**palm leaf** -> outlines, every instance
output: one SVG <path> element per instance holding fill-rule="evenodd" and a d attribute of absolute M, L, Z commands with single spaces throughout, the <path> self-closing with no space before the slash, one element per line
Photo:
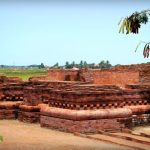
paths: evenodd
<path fill-rule="evenodd" d="M 137 45 L 135 51 L 136 52 L 141 43 L 141 40 Z"/>

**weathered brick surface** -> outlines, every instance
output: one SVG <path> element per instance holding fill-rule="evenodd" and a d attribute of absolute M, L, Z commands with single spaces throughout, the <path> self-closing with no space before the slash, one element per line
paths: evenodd
<path fill-rule="evenodd" d="M 34 106 L 24 105 L 25 104 L 19 106 L 20 110 L 30 112 L 39 112 L 40 111 L 40 107 L 38 106 Z"/>
<path fill-rule="evenodd" d="M 63 119 L 51 117 L 46 116 L 42 116 L 41 115 L 40 120 L 41 127 L 48 127 L 52 129 L 56 129 L 61 131 L 72 132 L 98 132 L 100 130 L 109 130 L 111 129 L 116 130 L 120 129 L 125 128 L 125 123 L 122 122 L 122 123 L 118 121 L 120 119 L 107 119 L 93 120 L 77 121 Z"/>
<path fill-rule="evenodd" d="M 105 84 L 103 85 L 108 84 L 117 85 L 121 87 L 123 87 L 127 84 L 138 84 L 139 82 L 139 72 L 137 71 L 129 71 L 123 72 L 125 71 L 120 71 L 104 70 L 91 70 L 93 75 L 93 83 L 96 84 L 103 84 L 101 85 Z"/>
<path fill-rule="evenodd" d="M 150 63 L 145 63 L 147 64 L 143 64 L 129 65 L 125 65 L 114 67 L 113 70 L 118 71 L 125 71 L 123 72 L 130 71 L 139 71 L 139 78 L 140 84 L 146 84 L 150 83 L 150 68 L 149 70 L 150 66 Z"/>
<path fill-rule="evenodd" d="M 18 110 L 14 109 L 0 109 L 0 119 L 17 119 L 18 115 Z"/>
<path fill-rule="evenodd" d="M 47 79 L 51 81 L 78 81 L 79 80 L 78 77 L 78 70 L 66 69 L 51 69 L 48 71 L 48 75 Z"/>
<path fill-rule="evenodd" d="M 39 112 L 29 112 L 23 111 L 19 111 L 18 116 L 18 120 L 23 121 L 21 122 L 35 123 L 39 122 L 39 115 L 40 117 Z"/>
<path fill-rule="evenodd" d="M 0 102 L 0 109 L 18 109 L 19 108 L 19 104 L 20 105 L 24 102 L 20 101 L 16 101 L 18 102 L 14 101 L 16 102 L 10 101 L 2 101 L 4 102 Z"/>
<path fill-rule="evenodd" d="M 60 70 L 56 69 L 54 70 L 49 70 L 48 76 L 46 78 L 47 80 L 58 81 L 81 81 L 87 83 L 102 84 L 106 85 L 105 84 L 117 85 L 122 86 L 124 87 L 127 84 L 135 84 L 139 83 L 139 71 L 133 70 L 128 70 L 124 71 L 118 70 L 106 70 L 94 69 L 90 69 L 72 70 Z"/>

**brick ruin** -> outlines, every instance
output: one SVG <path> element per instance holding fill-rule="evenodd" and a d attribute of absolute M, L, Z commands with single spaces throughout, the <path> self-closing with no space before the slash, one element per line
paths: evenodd
<path fill-rule="evenodd" d="M 115 67 L 109 70 L 85 69 L 78 70 L 68 69 L 70 70 L 62 69 L 63 70 L 56 69 L 48 71 L 48 76 L 44 77 L 33 77 L 28 80 L 30 81 L 22 81 L 18 78 L 0 77 L 0 119 L 19 119 L 20 121 L 34 123 L 40 123 L 41 127 L 48 127 L 50 128 L 68 132 L 96 132 L 100 130 L 120 130 L 124 128 L 130 128 L 136 125 L 144 124 L 148 124 L 150 120 L 150 63 L 145 64 L 120 66 Z"/>

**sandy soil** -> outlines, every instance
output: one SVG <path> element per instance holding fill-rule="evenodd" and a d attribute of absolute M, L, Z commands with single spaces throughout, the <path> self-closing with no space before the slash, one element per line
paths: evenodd
<path fill-rule="evenodd" d="M 150 126 L 141 126 L 133 128 L 133 133 L 134 133 L 138 134 L 142 132 L 142 133 L 146 133 L 146 134 L 150 135 Z"/>
<path fill-rule="evenodd" d="M 20 122 L 16 120 L 0 120 L 0 135 L 3 135 L 4 139 L 4 141 L 0 143 L 0 150 L 125 150 L 129 149 L 129 148 L 109 143 L 80 137 L 76 136 L 73 135 L 73 134 L 61 132 L 44 128 L 41 128 L 39 124 L 29 124 Z"/>

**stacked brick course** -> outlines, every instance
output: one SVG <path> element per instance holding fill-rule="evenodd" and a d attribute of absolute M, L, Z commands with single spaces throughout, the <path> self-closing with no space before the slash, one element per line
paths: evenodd
<path fill-rule="evenodd" d="M 150 68 L 149 70 L 150 66 L 150 63 L 145 63 L 147 64 L 143 64 L 131 65 L 125 65 L 114 67 L 113 70 L 118 71 L 125 71 L 123 72 L 130 71 L 136 71 L 137 72 L 138 70 L 139 74 L 139 80 L 140 84 L 146 84 L 150 83 Z"/>
<path fill-rule="evenodd" d="M 0 78 L 0 119 L 16 119 L 18 116 L 19 105 L 23 103 L 23 89 L 22 87 L 20 78 L 14 78 L 10 77 L 8 78 L 3 76 L 1 77 Z"/>

